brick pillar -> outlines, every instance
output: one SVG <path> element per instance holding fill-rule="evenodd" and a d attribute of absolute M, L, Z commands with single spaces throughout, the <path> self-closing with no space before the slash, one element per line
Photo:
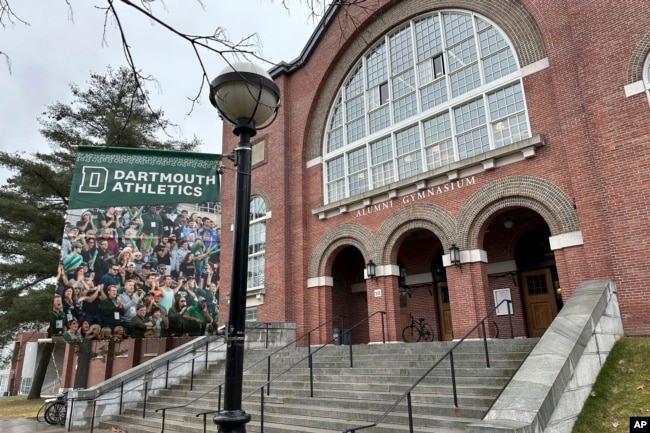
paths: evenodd
<path fill-rule="evenodd" d="M 589 274 L 585 272 L 585 267 L 580 264 L 584 262 L 584 249 L 580 246 L 576 246 L 554 250 L 555 262 L 561 289 L 563 302 L 566 303 L 571 295 L 581 282 L 591 279 Z"/>
<path fill-rule="evenodd" d="M 324 344 L 332 340 L 333 336 L 333 327 L 337 325 L 331 321 L 333 317 L 332 294 L 332 286 L 320 286 L 317 290 L 318 295 L 315 306 L 317 307 L 317 314 L 312 315 L 311 317 L 318 317 L 318 322 L 313 324 L 312 328 L 321 324 L 327 322 L 326 326 L 322 327 L 320 333 L 312 337 L 312 344 Z"/>
<path fill-rule="evenodd" d="M 386 342 L 397 341 L 401 341 L 401 331 L 398 278 L 395 276 L 390 275 L 366 280 L 368 307 L 368 316 L 375 314 L 369 321 L 369 342 L 380 343 L 383 341 L 382 330 L 382 316 L 381 311 L 386 312 L 383 316 L 383 323 Z M 375 296 L 378 289 L 380 291 L 379 296 Z"/>
<path fill-rule="evenodd" d="M 62 368 L 61 381 L 61 388 L 74 388 L 75 379 L 76 371 L 77 357 L 75 354 L 75 345 L 71 344 L 66 344 L 65 349 Z"/>
<path fill-rule="evenodd" d="M 482 319 L 487 314 L 487 296 L 491 294 L 488 288 L 486 264 L 482 262 L 474 262 L 472 263 L 464 263 L 459 266 L 450 266 L 446 268 L 447 280 L 449 291 L 452 319 L 454 339 L 460 339 Z M 475 332 L 469 338 L 478 338 L 480 333 Z"/>
<path fill-rule="evenodd" d="M 306 289 L 304 323 L 302 328 L 296 329 L 296 338 L 301 338 L 307 333 L 321 325 L 326 324 L 312 333 L 310 344 L 315 345 L 320 344 L 324 344 L 332 340 L 333 336 L 333 327 L 341 324 L 331 320 L 336 314 L 333 308 L 332 290 L 332 286 L 314 286 Z M 306 346 L 308 343 L 307 336 L 298 341 L 298 346 Z"/>

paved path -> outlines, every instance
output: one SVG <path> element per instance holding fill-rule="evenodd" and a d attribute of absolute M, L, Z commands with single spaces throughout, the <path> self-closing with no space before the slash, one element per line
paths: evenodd
<path fill-rule="evenodd" d="M 0 419 L 0 433 L 67 433 L 67 429 L 62 426 L 51 425 L 43 421 L 37 421 L 36 418 L 16 418 L 12 419 Z M 95 428 L 93 433 L 122 433 L 119 429 L 108 430 L 100 428 Z M 91 430 L 76 430 L 72 433 L 89 433 Z"/>
<path fill-rule="evenodd" d="M 5 433 L 39 433 L 43 432 L 62 433 L 67 431 L 61 426 L 57 426 L 51 425 L 43 421 L 39 422 L 34 418 L 17 418 L 13 419 L 0 419 L 0 432 Z"/>

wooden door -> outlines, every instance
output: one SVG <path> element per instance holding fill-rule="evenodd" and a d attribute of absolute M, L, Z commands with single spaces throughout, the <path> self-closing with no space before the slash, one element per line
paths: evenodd
<path fill-rule="evenodd" d="M 449 294 L 447 282 L 437 283 L 437 298 L 439 317 L 440 332 L 442 341 L 449 341 L 453 340 L 453 335 L 452 318 L 449 299 Z"/>
<path fill-rule="evenodd" d="M 540 337 L 550 325 L 557 314 L 557 307 L 551 275 L 549 268 L 540 270 L 521 272 L 522 287 L 526 316 L 529 337 Z"/>

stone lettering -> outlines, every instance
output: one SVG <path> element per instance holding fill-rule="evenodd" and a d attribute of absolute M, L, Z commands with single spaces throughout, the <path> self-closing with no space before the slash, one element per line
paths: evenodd
<path fill-rule="evenodd" d="M 469 186 L 477 184 L 474 176 L 430 187 L 423 190 L 408 194 L 401 197 L 402 204 L 407 204 L 419 201 Z M 388 201 L 377 204 L 370 205 L 356 211 L 356 217 L 361 217 L 393 208 L 394 199 Z"/>

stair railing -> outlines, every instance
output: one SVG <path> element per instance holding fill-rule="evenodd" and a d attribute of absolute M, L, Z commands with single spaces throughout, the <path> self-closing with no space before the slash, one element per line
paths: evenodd
<path fill-rule="evenodd" d="M 125 383 L 124 381 L 117 383 L 113 386 L 106 389 L 104 393 L 112 391 L 119 388 L 120 392 L 118 396 L 106 398 L 80 399 L 76 399 L 76 401 L 86 401 L 93 400 L 93 405 L 92 416 L 90 426 L 90 433 L 94 433 L 94 423 L 96 414 L 97 402 L 110 401 L 119 399 L 119 408 L 118 413 L 121 415 L 123 411 L 123 403 L 122 399 L 124 394 L 141 389 L 143 390 L 143 405 L 142 418 L 146 418 L 146 406 L 148 395 L 150 391 L 148 383 L 164 376 L 165 382 L 163 389 L 168 389 L 168 381 L 170 372 L 179 367 L 184 366 L 186 362 L 179 363 L 175 366 L 171 366 L 171 360 L 167 360 L 165 371 L 139 384 L 125 390 L 124 387 Z M 225 341 L 209 350 L 209 342 L 217 338 L 224 338 L 220 336 L 217 337 L 205 337 L 205 350 L 201 353 L 192 358 L 192 375 L 193 377 L 195 362 L 197 359 L 205 357 L 205 368 L 207 369 L 208 365 L 209 353 L 222 350 L 225 345 Z M 146 369 L 141 375 L 128 379 L 131 380 L 150 374 L 151 370 Z M 69 397 L 70 413 L 74 407 L 75 399 Z M 68 425 L 68 431 L 71 431 L 71 422 Z"/>
<path fill-rule="evenodd" d="M 454 407 L 458 407 L 458 401 L 456 385 L 455 370 L 453 358 L 453 352 L 457 348 L 472 334 L 480 327 L 482 333 L 485 353 L 486 367 L 490 369 L 490 366 L 485 323 L 499 308 L 503 303 L 507 304 L 511 338 L 514 338 L 514 334 L 511 317 L 512 313 L 512 300 L 504 299 L 498 304 L 443 355 L 381 415 L 371 424 L 347 429 L 342 431 L 342 433 L 354 433 L 357 431 L 378 426 L 389 414 L 393 412 L 398 405 L 406 399 L 409 425 L 409 432 L 414 433 L 411 393 L 443 360 L 449 357 L 450 361 L 452 387 L 453 391 Z"/>
<path fill-rule="evenodd" d="M 295 347 L 296 343 L 306 338 L 308 343 L 307 344 L 310 351 L 311 334 L 332 323 L 343 320 L 345 316 L 336 316 L 327 320 L 303 335 L 287 343 L 270 354 L 247 367 L 244 371 L 248 371 L 266 360 L 267 366 L 267 381 L 265 384 L 270 382 L 271 362 L 272 357 L 282 351 L 290 347 Z M 166 412 L 170 410 L 182 409 L 196 402 L 207 395 L 216 391 L 218 394 L 218 402 L 216 410 L 207 411 L 196 414 L 196 417 L 203 416 L 203 431 L 205 432 L 207 427 L 206 423 L 208 414 L 220 412 L 221 408 L 221 396 L 225 382 L 221 382 L 220 384 L 206 391 L 202 394 L 188 402 L 182 405 L 171 406 L 155 409 L 155 412 L 162 412 L 161 433 L 164 433 L 165 427 Z M 259 326 L 255 326 L 254 329 L 266 327 L 268 335 L 268 324 L 260 324 Z M 265 345 L 268 348 L 268 336 Z M 228 329 L 228 323 L 225 328 Z"/>
<path fill-rule="evenodd" d="M 264 433 L 264 393 L 270 396 L 270 385 L 286 373 L 295 368 L 304 361 L 308 359 L 308 364 L 310 380 L 310 397 L 313 398 L 314 394 L 313 369 L 313 359 L 314 355 L 325 347 L 334 343 L 337 337 L 333 338 L 313 351 L 311 349 L 311 344 L 308 344 L 308 354 L 272 378 L 270 378 L 271 365 L 270 360 L 271 356 L 280 351 L 279 350 L 266 357 L 268 358 L 267 370 L 267 381 L 242 398 L 243 401 L 259 392 L 261 394 L 260 405 L 260 433 Z M 382 339 L 382 343 L 386 344 L 385 335 L 385 311 L 378 311 L 360 321 L 348 329 L 342 332 L 341 338 L 346 333 L 350 336 L 349 355 L 350 368 L 353 368 L 353 348 L 350 332 L 364 324 L 374 317 L 380 315 L 381 321 Z M 219 393 L 217 410 L 205 411 L 195 414 L 196 417 L 203 417 L 203 433 L 206 433 L 207 426 L 206 422 L 208 414 L 217 413 L 221 411 L 221 388 L 223 384 L 218 385 Z M 317 330 L 334 319 L 330 319 L 305 335 L 296 340 L 297 341 L 305 337 L 311 342 L 311 332 Z M 247 368 L 247 370 L 258 364 L 259 361 Z M 163 425 L 161 433 L 164 433 L 164 414 L 163 417 Z M 197 398 L 193 402 L 199 399 Z"/>
<path fill-rule="evenodd" d="M 270 395 L 270 386 L 272 382 L 278 379 L 304 361 L 308 359 L 308 364 L 310 379 L 310 396 L 312 399 L 314 395 L 313 368 L 313 359 L 315 354 L 327 346 L 335 343 L 336 337 L 333 338 L 313 351 L 311 350 L 311 346 L 308 346 L 309 350 L 307 355 L 294 363 L 271 379 L 270 374 L 270 368 L 267 369 L 267 381 L 259 387 L 241 399 L 245 400 L 256 393 L 262 388 L 265 387 L 267 396 Z M 349 336 L 351 331 L 368 322 L 376 315 L 380 315 L 381 319 L 382 337 L 382 343 L 385 344 L 384 317 L 386 313 L 383 311 L 378 311 L 360 321 L 348 329 L 342 332 L 341 339 L 343 335 L 348 334 Z M 350 337 L 349 352 L 349 360 L 350 368 L 354 368 L 353 361 L 353 347 Z"/>
<path fill-rule="evenodd" d="M 269 342 L 269 331 L 271 323 L 265 322 L 263 323 L 259 323 L 256 327 L 255 325 L 255 329 L 260 329 L 264 328 L 265 332 L 265 337 L 264 348 L 268 348 Z"/>

